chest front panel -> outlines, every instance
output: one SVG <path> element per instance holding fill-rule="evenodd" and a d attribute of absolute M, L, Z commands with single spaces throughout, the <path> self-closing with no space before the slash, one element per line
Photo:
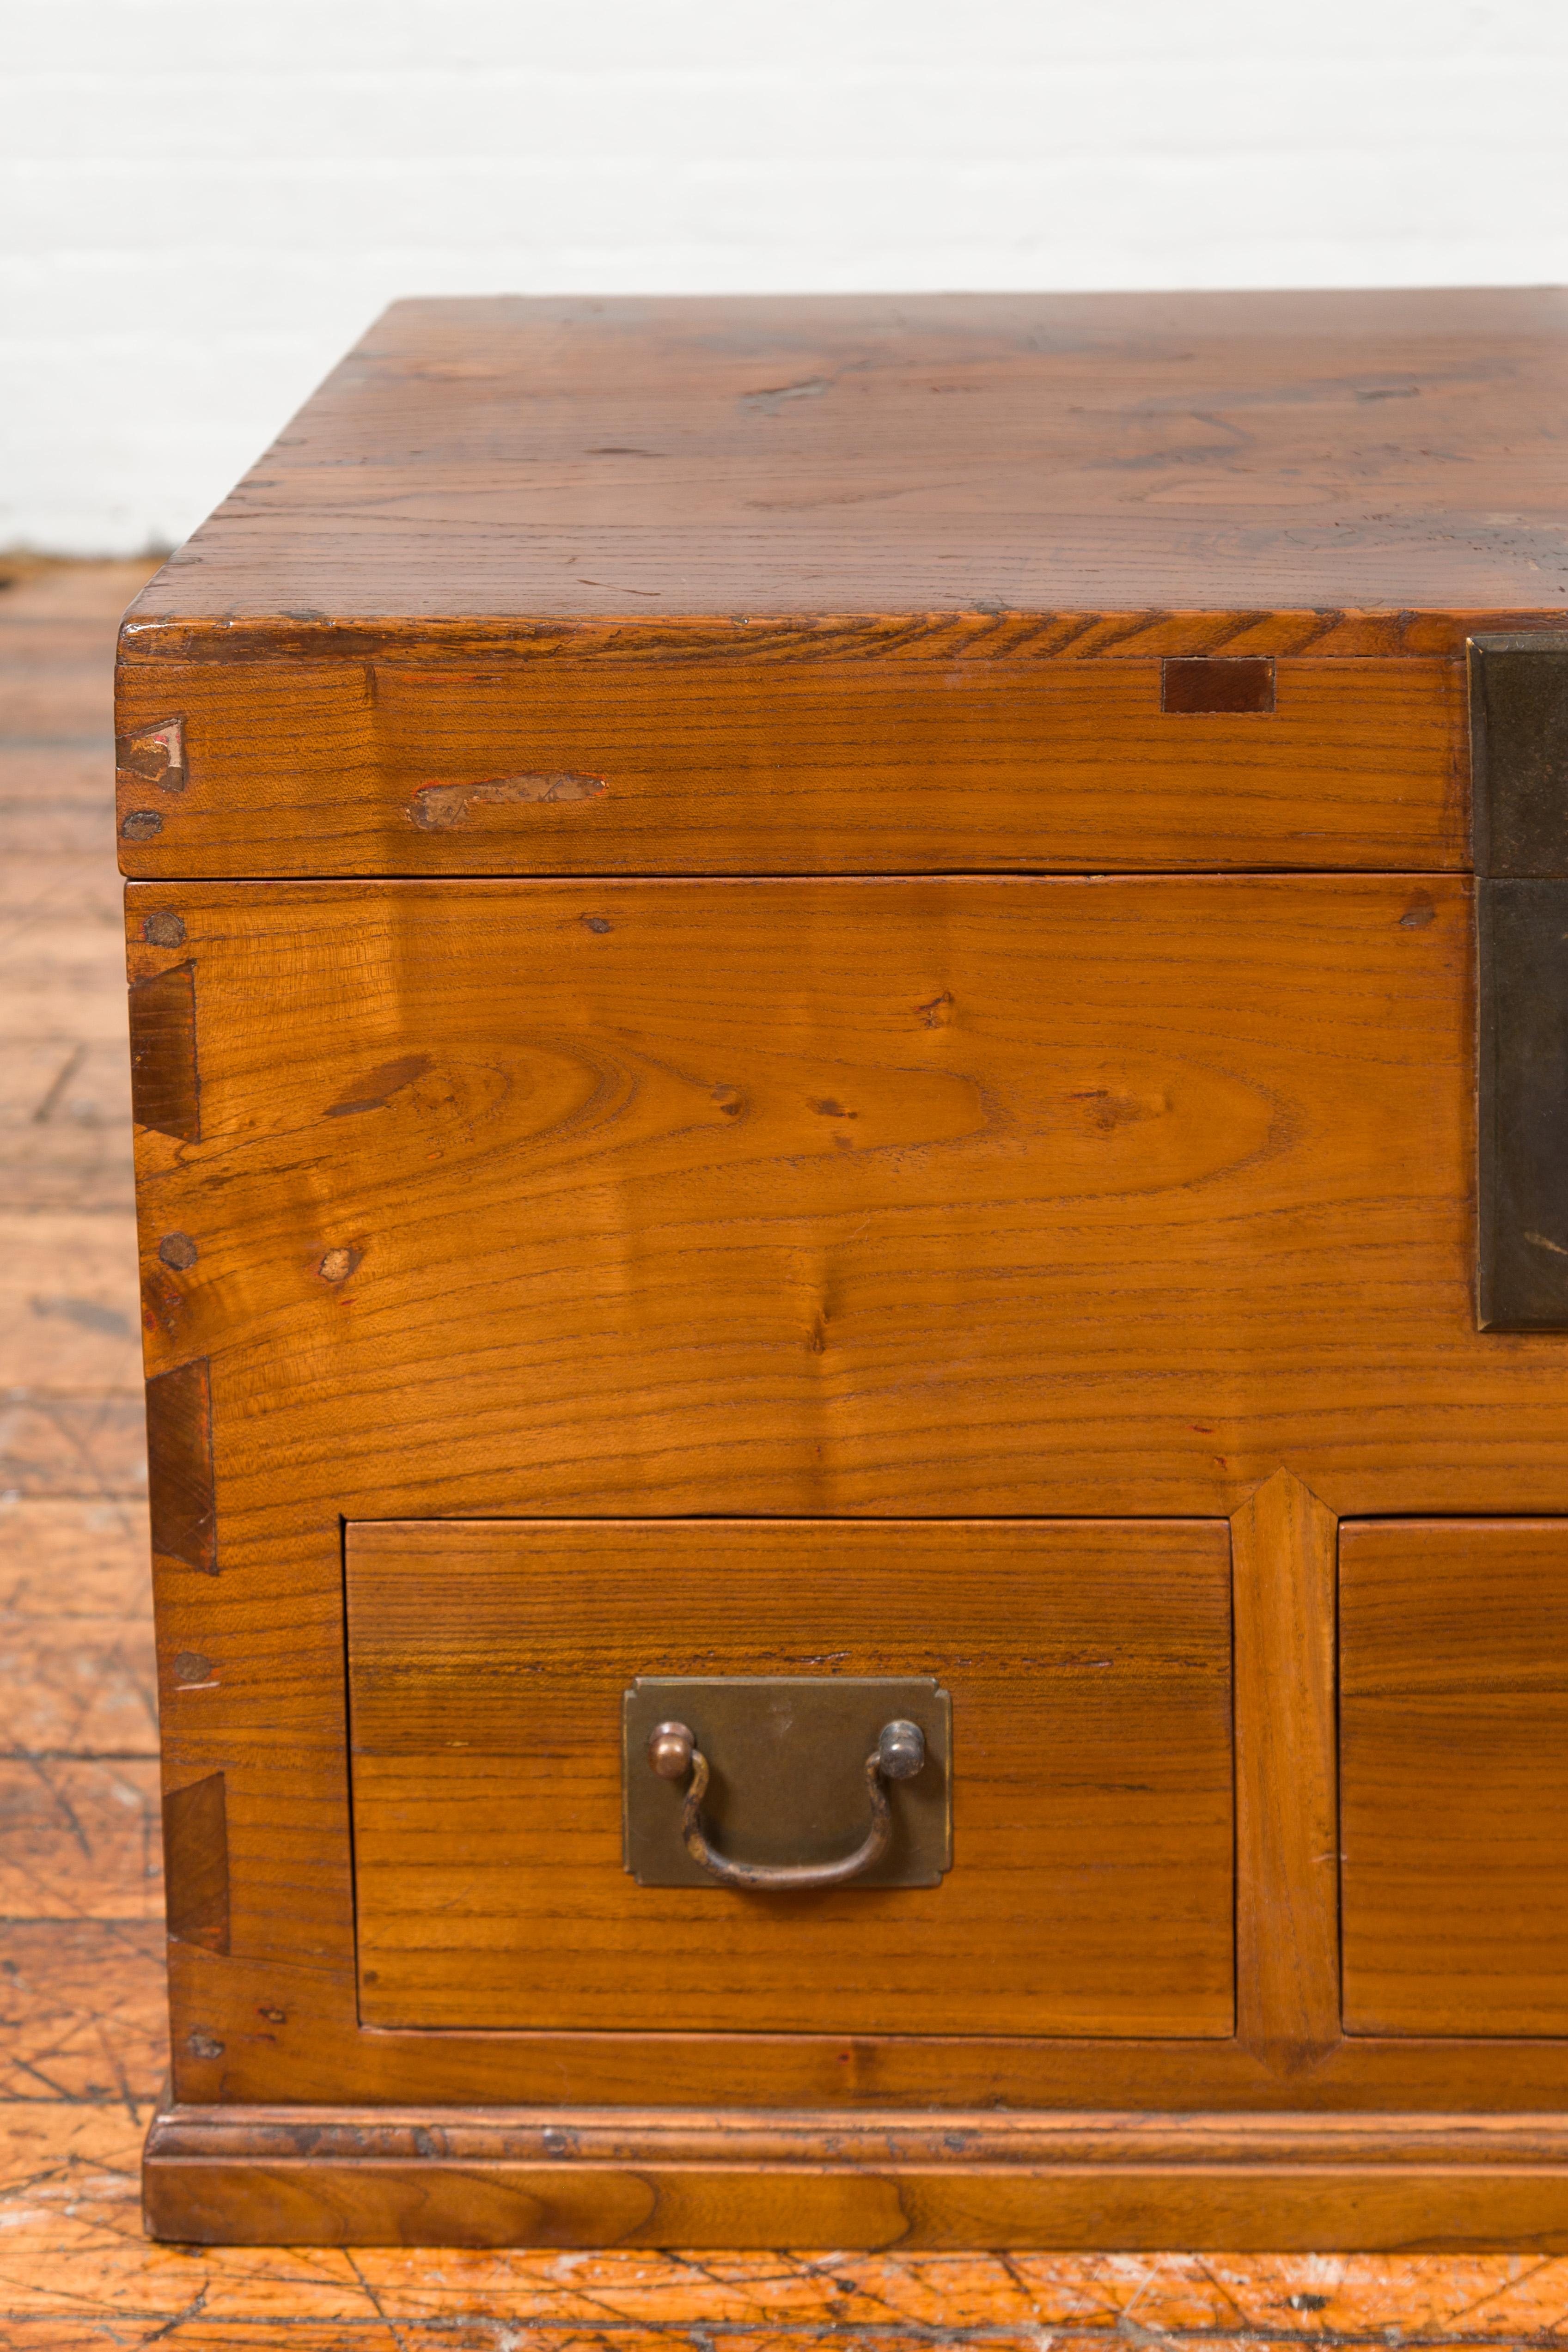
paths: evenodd
<path fill-rule="evenodd" d="M 279 1507 L 277 1463 L 290 1462 L 287 1508 L 360 1517 L 495 1511 L 1226 1514 L 1284 1449 L 1312 1484 L 1344 1509 L 1568 1503 L 1564 1376 L 1554 1339 L 1479 1334 L 1474 1327 L 1469 918 L 1465 881 L 1329 877 L 1147 880 L 369 885 L 183 888 L 186 945 L 154 961 L 193 973 L 200 1139 L 149 1137 L 142 1189 L 156 1349 L 211 1358 L 224 1507 L 260 1533 Z M 156 1253 L 174 1230 L 199 1243 L 199 1262 L 175 1276 Z M 133 892 L 134 929 L 170 894 Z"/>

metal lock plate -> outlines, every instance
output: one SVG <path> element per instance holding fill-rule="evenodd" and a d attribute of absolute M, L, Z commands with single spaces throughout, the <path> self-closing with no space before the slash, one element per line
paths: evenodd
<path fill-rule="evenodd" d="M 1478 948 L 1479 1202 L 1477 1314 L 1483 1330 L 1568 1330 L 1568 632 L 1558 630 L 1473 637 L 1469 646 L 1473 811 Z"/>
<path fill-rule="evenodd" d="M 623 1701 L 624 1860 L 639 1885 L 723 1888 L 688 1852 L 682 1839 L 683 1787 L 654 1771 L 647 1747 L 654 1727 L 675 1720 L 689 1727 L 710 1769 L 701 1811 L 714 1844 L 728 1856 L 770 1865 L 824 1864 L 854 1851 L 867 1832 L 867 1768 L 885 1725 L 902 1718 L 919 1725 L 925 1740 L 925 1764 L 913 1777 L 886 1782 L 892 1816 L 892 1837 L 882 1857 L 846 1885 L 859 1889 L 936 1885 L 951 1864 L 951 1700 L 931 1677 L 638 1677 Z"/>

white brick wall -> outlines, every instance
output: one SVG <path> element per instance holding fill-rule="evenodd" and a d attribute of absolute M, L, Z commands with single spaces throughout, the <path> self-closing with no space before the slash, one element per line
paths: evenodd
<path fill-rule="evenodd" d="M 385 299 L 408 292 L 1514 282 L 1568 278 L 1568 0 L 5 0 L 0 10 L 0 543 L 112 552 L 184 535 Z"/>

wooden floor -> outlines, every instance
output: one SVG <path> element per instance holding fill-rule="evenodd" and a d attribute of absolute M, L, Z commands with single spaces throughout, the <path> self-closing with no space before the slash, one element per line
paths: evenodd
<path fill-rule="evenodd" d="M 1109 2346 L 1514 2346 L 1568 2342 L 1568 2259 L 1507 2258 L 691 2255 L 686 2256 L 179 2251 L 144 2242 L 136 2202 L 139 2141 L 163 2070 L 153 1681 L 148 1599 L 119 895 L 112 849 L 109 678 L 114 625 L 143 567 L 41 569 L 0 590 L 0 1657 L 5 1732 L 0 1827 L 0 2347 L 275 2347 L 283 2352 L 596 2352 L 600 2347 L 727 2352 L 797 2343 L 834 2352 L 969 2344 L 1028 2352 Z"/>

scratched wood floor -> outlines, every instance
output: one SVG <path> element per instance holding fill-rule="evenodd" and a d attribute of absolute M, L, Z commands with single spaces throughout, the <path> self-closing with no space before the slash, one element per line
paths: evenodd
<path fill-rule="evenodd" d="M 262 2346 L 298 2352 L 746 2352 L 765 2346 L 1062 2347 L 1139 2345 L 1524 2346 L 1568 2340 L 1568 2260 L 885 2255 L 569 2255 L 154 2249 L 140 2234 L 136 2172 L 140 2138 L 164 2068 L 152 1647 L 147 1583 L 119 893 L 112 852 L 109 675 L 115 621 L 145 567 L 105 565 L 22 570 L 0 592 L 0 1654 L 6 1754 L 0 1760 L 0 2351 L 153 2345 L 215 2352 Z"/>

